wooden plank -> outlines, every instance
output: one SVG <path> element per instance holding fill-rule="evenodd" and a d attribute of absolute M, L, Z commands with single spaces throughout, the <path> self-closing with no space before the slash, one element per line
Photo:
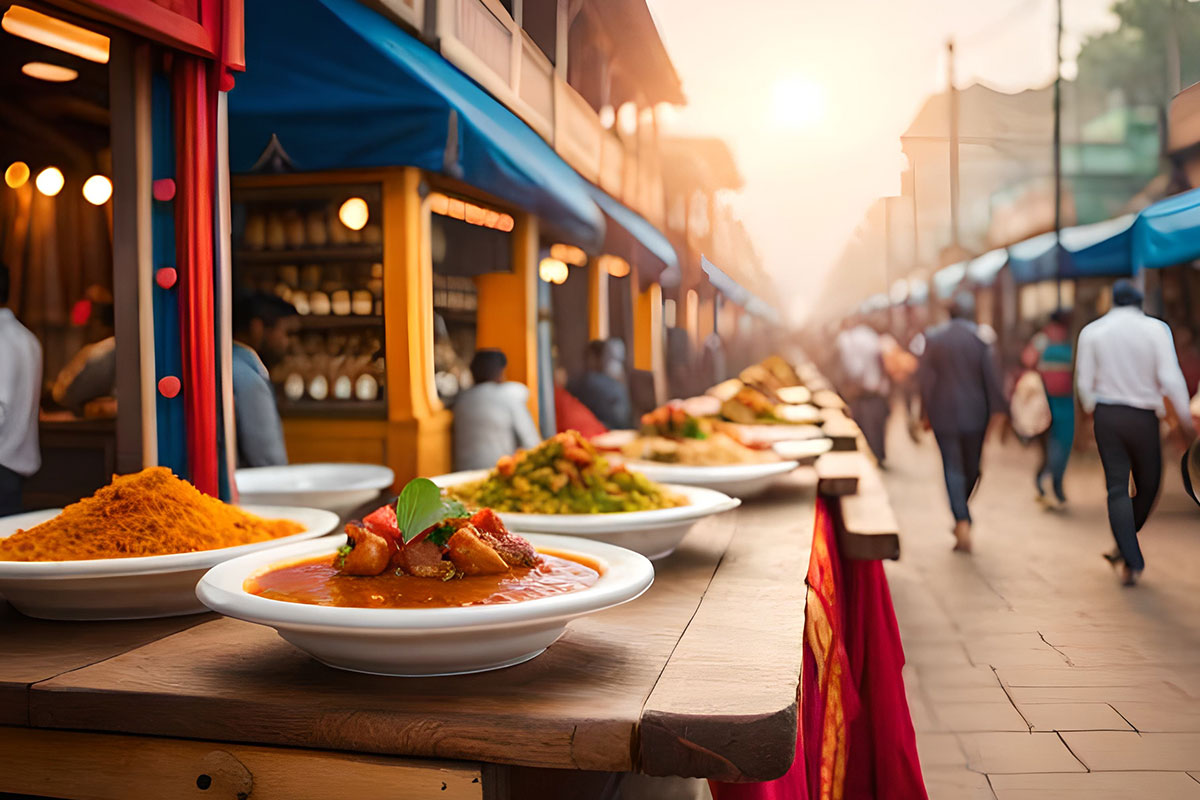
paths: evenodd
<path fill-rule="evenodd" d="M 483 800 L 485 793 L 483 768 L 478 764 L 408 759 L 311 750 L 256 747 L 212 742 L 0 727 L 0 791 L 77 800 L 125 800 L 129 798 L 204 798 L 208 800 L 243 800 L 251 795 L 255 800 L 336 800 L 349 797 L 380 797 L 385 788 L 388 800 L 423 800 L 434 797 L 450 800 Z"/>
<path fill-rule="evenodd" d="M 868 460 L 861 452 L 856 450 L 851 452 L 837 451 L 826 453 L 818 458 L 815 466 L 818 479 L 817 492 L 828 497 L 839 497 L 853 494 L 858 491 L 860 478 L 870 467 Z"/>
<path fill-rule="evenodd" d="M 844 557 L 861 560 L 899 559 L 900 553 L 899 526 L 891 506 L 890 501 L 877 468 L 868 462 L 859 482 L 858 493 L 840 497 L 840 514 L 835 515 L 835 522 L 838 526 L 839 543 Z"/>
<path fill-rule="evenodd" d="M 23 615 L 0 599 L 0 639 L 4 653 L 0 659 L 0 724 L 28 724 L 28 694 L 30 685 L 103 660 L 214 618 L 215 615 L 197 615 L 164 619 L 114 622 L 55 622 L 33 619 Z"/>
<path fill-rule="evenodd" d="M 858 442 L 860 434 L 860 430 L 856 423 L 847 416 L 833 416 L 821 425 L 822 432 L 833 441 L 833 450 L 837 452 L 852 451 L 858 449 Z"/>
<path fill-rule="evenodd" d="M 703 600 L 646 704 L 639 743 L 640 771 L 653 775 L 679 775 L 731 781 L 757 781 L 777 778 L 789 769 L 794 759 L 798 719 L 798 692 L 803 656 L 805 577 L 812 535 L 815 473 L 799 469 L 795 484 L 736 511 L 734 537 Z M 769 602 L 757 601 L 770 586 Z"/>
<path fill-rule="evenodd" d="M 544 654 L 525 664 L 492 673 L 445 678 L 395 679 L 342 672 L 323 666 L 289 645 L 268 628 L 227 619 L 212 621 L 114 658 L 36 685 L 29 696 L 31 725 L 426 757 L 452 758 L 552 768 L 631 771 L 641 710 L 700 602 L 734 530 L 727 516 L 699 524 L 672 557 L 658 563 L 655 585 L 638 601 L 572 622 L 563 638 Z M 797 520 L 811 527 L 811 514 L 800 513 Z M 746 662 L 757 660 L 759 653 L 744 652 Z"/>

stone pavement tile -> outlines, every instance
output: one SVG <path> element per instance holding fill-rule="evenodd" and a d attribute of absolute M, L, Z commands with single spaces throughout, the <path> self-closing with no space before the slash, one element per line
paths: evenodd
<path fill-rule="evenodd" d="M 922 770 L 929 800 L 997 800 L 989 784 L 987 776 L 962 769 L 935 768 Z"/>
<path fill-rule="evenodd" d="M 1154 665 L 1191 665 L 1200 662 L 1200 651 L 1192 648 L 1173 648 L 1165 644 L 1160 647 L 1148 647 L 1129 644 L 1111 644 L 1105 645 L 1084 646 L 1070 645 L 1055 645 L 1068 658 L 1073 665 L 1082 667 L 1129 666 L 1145 664 Z"/>
<path fill-rule="evenodd" d="M 975 732 L 998 731 L 1029 732 L 1029 726 L 1018 711 L 1007 699 L 1001 703 L 990 702 L 980 703 L 933 703 L 933 710 L 937 717 L 948 730 L 956 732 Z"/>
<path fill-rule="evenodd" d="M 909 710 L 914 729 L 917 733 L 932 732 L 947 732 L 946 728 L 934 712 L 931 705 L 925 700 L 923 695 L 910 695 L 908 699 Z"/>
<path fill-rule="evenodd" d="M 1103 703 L 1054 703 L 1042 704 L 1019 704 L 1020 713 L 1033 727 L 1034 731 L 1129 731 L 1132 727 L 1110 705 Z"/>
<path fill-rule="evenodd" d="M 998 775 L 990 777 L 997 800 L 1200 800 L 1200 785 L 1183 772 L 1095 772 L 1078 774 Z"/>
<path fill-rule="evenodd" d="M 1005 686 L 1017 687 L 1026 686 L 1136 686 L 1155 680 L 1163 680 L 1174 674 L 1168 670 L 1149 670 L 1144 668 L 1122 667 L 1070 667 L 1065 665 L 1060 668 L 1044 667 L 997 667 L 996 674 Z"/>
<path fill-rule="evenodd" d="M 916 739 L 919 757 L 923 771 L 933 768 L 942 767 L 966 767 L 966 759 L 956 736 L 951 733 L 937 733 L 917 732 Z"/>
<path fill-rule="evenodd" d="M 957 642 L 947 643 L 919 643 L 905 647 L 905 656 L 906 662 L 919 666 L 960 666 L 967 667 L 972 666 L 961 643 Z"/>
<path fill-rule="evenodd" d="M 917 673 L 922 686 L 933 694 L 941 687 L 995 687 L 1000 685 L 994 672 L 986 666 L 949 666 L 917 665 Z"/>
<path fill-rule="evenodd" d="M 1091 771 L 1181 771 L 1200 770 L 1200 734 L 1185 733 L 1092 732 L 1072 732 L 1060 734 L 1071 750 Z"/>
<path fill-rule="evenodd" d="M 1003 773 L 1084 772 L 1086 768 L 1070 752 L 1056 733 L 987 732 L 958 734 L 971 770 L 988 774 Z"/>
<path fill-rule="evenodd" d="M 930 690 L 931 700 L 937 703 L 1009 703 L 1009 696 L 998 683 L 993 686 L 970 686 L 964 687 L 940 686 Z"/>
<path fill-rule="evenodd" d="M 1200 733 L 1200 701 L 1151 702 L 1113 701 L 1114 708 L 1131 723 L 1134 728 L 1142 732 L 1175 732 Z"/>
<path fill-rule="evenodd" d="M 1103 703 L 1120 701 L 1153 702 L 1179 702 L 1189 699 L 1185 693 L 1164 682 L 1159 681 L 1137 686 L 1033 686 L 1029 687 L 1011 686 L 1006 689 L 1016 705 L 1048 703 Z"/>

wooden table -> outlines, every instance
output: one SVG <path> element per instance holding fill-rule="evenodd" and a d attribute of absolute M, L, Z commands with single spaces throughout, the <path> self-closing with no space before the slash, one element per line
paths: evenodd
<path fill-rule="evenodd" d="M 182 797 L 321 798 L 360 796 L 370 781 L 388 781 L 389 798 L 448 797 L 602 796 L 603 774 L 635 772 L 740 781 L 773 779 L 788 770 L 795 751 L 803 641 L 806 572 L 814 518 L 815 470 L 802 468 L 770 495 L 697 526 L 674 555 L 657 563 L 655 585 L 638 601 L 572 622 L 562 639 L 531 662 L 497 672 L 447 678 L 399 679 L 352 674 L 325 667 L 281 640 L 272 629 L 211 615 L 127 623 L 58 623 L 29 620 L 7 609 L 0 618 L 0 790 L 72 798 Z"/>

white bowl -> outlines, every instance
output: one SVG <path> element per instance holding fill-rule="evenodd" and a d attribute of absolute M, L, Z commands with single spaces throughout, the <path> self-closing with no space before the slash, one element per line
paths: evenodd
<path fill-rule="evenodd" d="M 763 423 L 765 424 L 731 424 L 732 435 L 737 439 L 748 446 L 757 446 L 768 447 L 786 441 L 800 441 L 821 438 L 825 436 L 821 429 L 815 425 L 797 424 Z"/>
<path fill-rule="evenodd" d="M 15 608 L 28 616 L 56 620 L 110 620 L 156 618 L 201 613 L 207 609 L 195 596 L 196 583 L 206 570 L 227 559 L 321 536 L 336 528 L 340 518 L 327 510 L 272 506 L 239 506 L 246 511 L 269 519 L 289 519 L 304 525 L 305 531 L 283 538 L 220 549 L 166 555 L 90 560 L 29 562 L 0 561 L 0 593 Z M 57 516 L 59 508 L 0 518 L 0 539 Z"/>
<path fill-rule="evenodd" d="M 714 490 L 693 486 L 665 485 L 668 491 L 685 496 L 689 501 L 687 505 L 671 508 L 641 511 L 585 514 L 539 514 L 497 511 L 506 526 L 513 530 L 554 533 L 596 540 L 630 549 L 651 559 L 668 556 L 697 522 L 704 518 L 736 508 L 741 501 Z M 443 488 L 480 480 L 487 476 L 488 470 L 478 470 L 440 476 L 432 479 L 434 483 Z"/>
<path fill-rule="evenodd" d="M 796 460 L 775 461 L 776 462 L 702 466 L 674 464 L 645 461 L 628 461 L 628 465 L 655 481 L 707 488 L 744 500 L 760 495 L 800 465 Z"/>
<path fill-rule="evenodd" d="M 640 596 L 653 582 L 654 570 L 648 560 L 638 554 L 599 542 L 536 534 L 527 537 L 534 546 L 568 556 L 576 554 L 600 564 L 602 573 L 597 583 L 580 591 L 509 604 L 425 609 L 348 608 L 302 604 L 264 598 L 244 591 L 245 580 L 275 566 L 333 553 L 345 540 L 343 535 L 240 557 L 216 566 L 203 576 L 196 588 L 196 596 L 210 608 L 228 616 L 274 628 L 282 638 L 329 666 L 358 672 L 396 676 L 450 675 L 486 671 L 515 665 L 536 657 L 562 635 L 569 620 L 626 602 Z"/>
<path fill-rule="evenodd" d="M 245 503 L 280 505 L 301 504 L 305 506 L 326 509 L 342 515 L 378 496 L 395 482 L 395 474 L 390 468 L 377 465 L 353 463 L 312 463 L 238 469 L 235 474 L 240 502 Z"/>
<path fill-rule="evenodd" d="M 780 457 L 795 460 L 802 463 L 810 462 L 831 450 L 833 443 L 830 438 L 813 438 L 815 439 L 782 441 L 774 444 L 773 448 Z"/>

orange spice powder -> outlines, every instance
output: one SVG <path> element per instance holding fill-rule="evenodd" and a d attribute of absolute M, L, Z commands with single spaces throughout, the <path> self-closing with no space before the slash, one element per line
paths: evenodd
<path fill-rule="evenodd" d="M 160 555 L 218 549 L 278 538 L 304 531 L 303 526 L 290 520 L 265 520 L 202 493 L 164 467 L 152 467 L 130 475 L 114 476 L 112 483 L 86 498 L 65 508 L 57 517 L 27 530 L 21 530 L 0 541 L 0 561 L 50 561 L 87 560 Z"/>

